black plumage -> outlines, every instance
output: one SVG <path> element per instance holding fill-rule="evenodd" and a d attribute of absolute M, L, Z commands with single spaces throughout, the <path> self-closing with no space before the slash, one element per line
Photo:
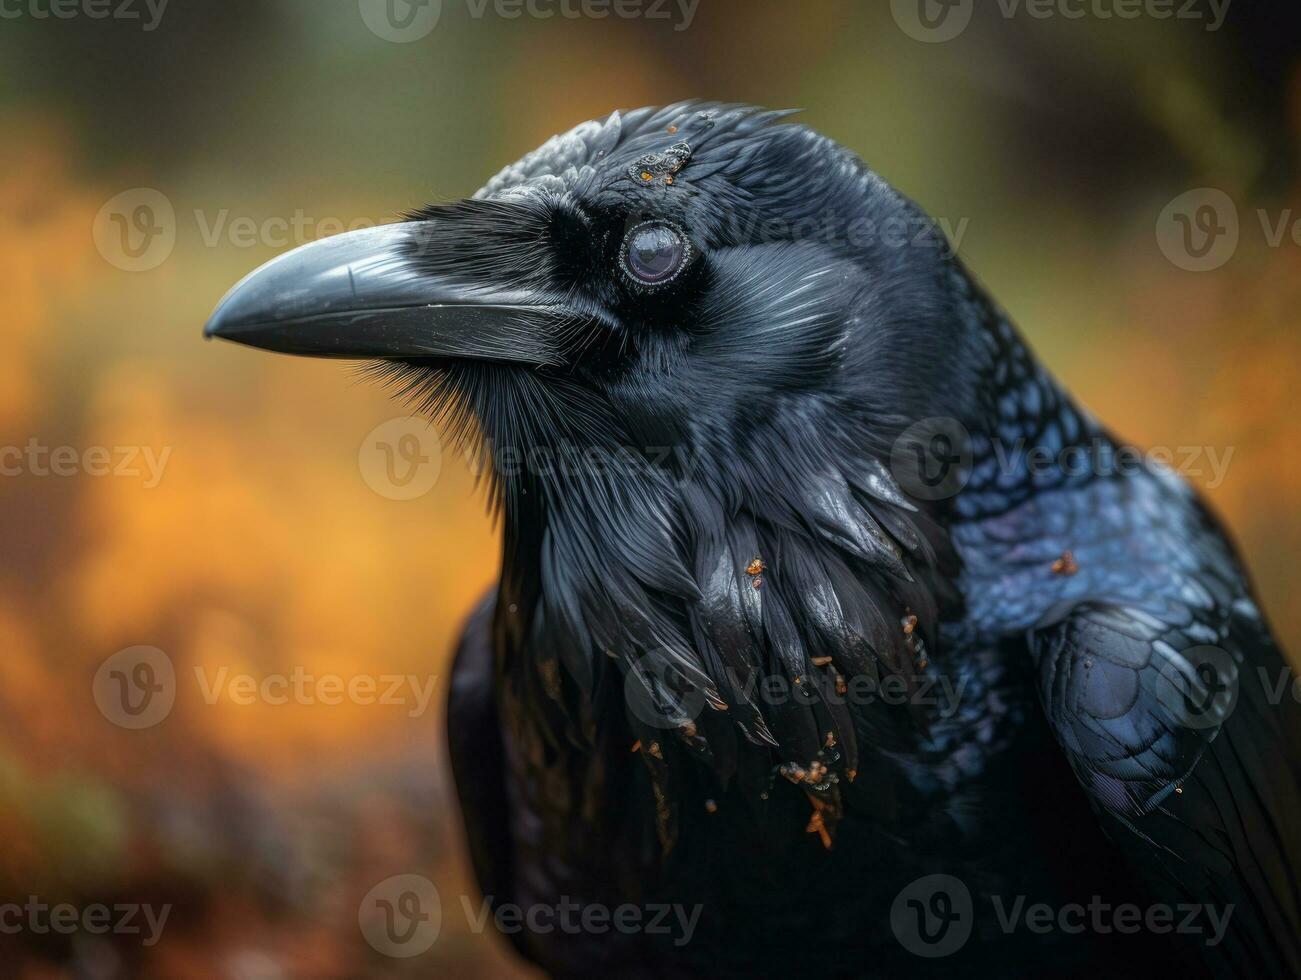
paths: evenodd
<path fill-rule="evenodd" d="M 1268 697 L 1263 679 L 1286 670 L 1223 531 L 1184 485 L 1157 466 L 1114 467 L 1117 443 L 1049 377 L 922 213 L 843 148 L 771 111 L 693 102 L 614 115 L 559 136 L 496 176 L 470 201 L 421 208 L 399 229 L 356 234 L 356 256 L 315 245 L 241 284 L 216 312 L 208 332 L 275 350 L 379 358 L 372 370 L 459 440 L 482 440 L 503 532 L 502 582 L 470 621 L 455 662 L 448 739 L 479 883 L 497 906 L 668 904 L 701 910 L 688 943 L 647 931 L 513 934 L 520 952 L 557 975 L 763 975 L 800 968 L 828 975 L 1137 975 L 1178 967 L 1192 974 L 1286 976 L 1301 973 L 1299 726 L 1295 701 Z M 1016 902 L 1087 905 L 1092 901 L 1230 906 L 1222 936 L 1006 928 L 996 912 Z M 901 940 L 896 901 L 914 880 L 951 875 L 972 895 L 971 939 L 942 958 L 920 958 Z M 1205 694 L 1204 647 L 1239 695 L 1203 725 L 1181 715 L 1172 693 Z M 907 462 L 952 451 L 961 487 L 939 494 Z M 1007 446 L 1042 447 L 1057 464 L 1034 468 Z M 1059 464 L 1074 451 L 1089 454 L 1086 468 Z"/>

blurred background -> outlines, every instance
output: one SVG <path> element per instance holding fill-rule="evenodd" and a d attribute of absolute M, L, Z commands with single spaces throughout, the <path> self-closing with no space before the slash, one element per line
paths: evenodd
<path fill-rule="evenodd" d="M 1256 2 L 1152 4 L 1125 18 L 1111 0 L 1066 0 L 1041 18 L 1013 3 L 958 3 L 938 28 L 911 2 L 692 0 L 429 0 L 276 0 L 4 0 L 0 5 L 0 787 L 0 900 L 25 906 L 0 927 L 0 975 L 27 977 L 331 977 L 525 974 L 468 912 L 477 912 L 446 775 L 440 727 L 449 653 L 462 618 L 496 573 L 496 540 L 469 463 L 401 420 L 405 410 L 339 363 L 273 357 L 200 339 L 204 318 L 233 281 L 283 249 L 349 227 L 385 222 L 422 203 L 462 197 L 549 135 L 607 111 L 698 96 L 805 108 L 803 120 L 847 145 L 949 227 L 964 256 L 1071 390 L 1120 434 L 1142 446 L 1189 447 L 1187 472 L 1234 527 L 1285 644 L 1301 651 L 1301 605 L 1291 600 L 1301 542 L 1298 386 L 1301 382 L 1301 201 L 1296 158 L 1301 125 L 1301 10 Z M 420 875 L 443 896 L 438 938 L 389 956 L 366 901 L 398 875 Z M 140 908 L 130 929 L 46 928 L 32 904 Z M 415 482 L 393 464 L 421 463 Z M 399 455 L 375 455 L 383 437 Z"/>

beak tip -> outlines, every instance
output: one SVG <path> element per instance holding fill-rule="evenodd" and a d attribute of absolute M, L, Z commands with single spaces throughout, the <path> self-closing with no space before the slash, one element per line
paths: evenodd
<path fill-rule="evenodd" d="M 248 311 L 240 308 L 241 304 L 230 301 L 236 290 L 232 290 L 217 305 L 210 314 L 203 327 L 203 336 L 205 340 L 219 339 L 224 340 L 238 340 L 242 331 L 247 330 L 257 318 Z"/>
<path fill-rule="evenodd" d="M 217 339 L 225 340 L 229 339 L 228 324 L 227 319 L 214 313 L 203 326 L 203 340 L 210 341 Z"/>
<path fill-rule="evenodd" d="M 203 334 L 205 341 L 214 338 L 225 338 L 232 321 L 229 299 L 237 291 L 233 289 L 220 299 L 209 315 L 203 327 Z"/>

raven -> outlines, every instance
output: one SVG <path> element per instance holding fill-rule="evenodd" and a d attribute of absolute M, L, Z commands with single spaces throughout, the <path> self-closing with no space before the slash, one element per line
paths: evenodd
<path fill-rule="evenodd" d="M 826 976 L 975 975 L 1140 976 L 1182 968 L 1191 976 L 1301 976 L 1301 722 L 1286 667 L 1227 536 L 1193 491 L 1165 467 L 1131 451 L 1072 401 L 958 259 L 933 221 L 843 147 L 771 110 L 692 102 L 613 114 L 550 139 L 464 201 L 422 207 L 400 222 L 312 242 L 251 273 L 219 303 L 205 333 L 271 351 L 355 359 L 459 440 L 479 440 L 503 531 L 501 580 L 470 619 L 455 659 L 447 718 L 452 765 L 478 882 L 518 952 L 556 976 L 755 976 L 804 968 Z"/>

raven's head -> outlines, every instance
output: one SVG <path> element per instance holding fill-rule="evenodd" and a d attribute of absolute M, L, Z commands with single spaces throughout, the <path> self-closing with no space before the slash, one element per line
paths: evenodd
<path fill-rule="evenodd" d="M 501 647 L 528 664 L 516 686 L 521 702 L 589 740 L 602 723 L 590 706 L 611 690 L 630 701 L 629 723 L 657 780 L 670 780 L 656 728 L 676 730 L 681 751 L 706 757 L 724 782 L 740 769 L 738 745 L 777 765 L 824 806 L 834 808 L 838 784 L 853 779 L 863 730 L 889 735 L 893 716 L 882 706 L 845 705 L 844 690 L 853 678 L 897 675 L 911 684 L 925 668 L 952 569 L 940 512 L 901 493 L 889 462 L 898 436 L 921 418 L 981 418 L 981 374 L 990 362 L 986 306 L 931 221 L 846 150 L 773 111 L 692 102 L 625 113 L 581 125 L 506 168 L 470 200 L 421 208 L 404 223 L 352 232 L 309 244 L 253 272 L 221 301 L 207 334 L 275 351 L 377 361 L 377 371 L 458 433 L 481 436 L 495 462 L 494 492 L 504 509 L 506 552 L 497 616 Z M 784 704 L 771 703 L 755 680 L 777 676 L 791 685 Z"/>

